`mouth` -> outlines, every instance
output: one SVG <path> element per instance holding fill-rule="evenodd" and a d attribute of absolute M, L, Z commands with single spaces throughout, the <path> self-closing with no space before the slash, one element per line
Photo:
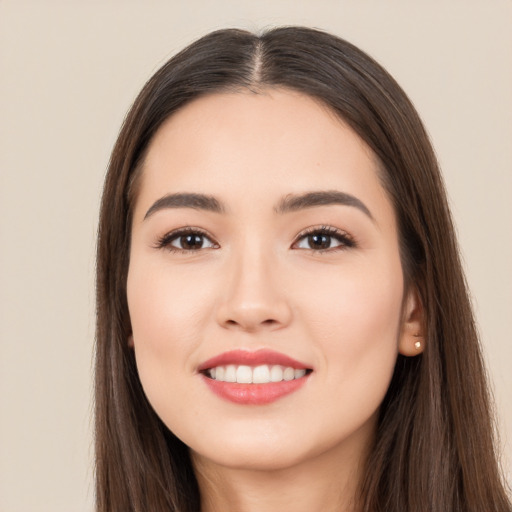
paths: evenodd
<path fill-rule="evenodd" d="M 203 363 L 197 370 L 211 391 L 221 398 L 237 404 L 254 405 L 261 405 L 270 403 L 298 390 L 305 384 L 313 370 L 306 365 L 283 354 L 267 350 L 260 350 L 253 352 L 241 350 L 226 352 Z"/>
<path fill-rule="evenodd" d="M 290 366 L 272 365 L 265 364 L 254 367 L 243 365 L 234 365 L 218 366 L 208 369 L 203 372 L 206 377 L 221 382 L 247 384 L 260 384 L 275 383 L 285 381 L 290 381 L 304 377 L 310 370 L 302 368 L 298 369 Z"/>

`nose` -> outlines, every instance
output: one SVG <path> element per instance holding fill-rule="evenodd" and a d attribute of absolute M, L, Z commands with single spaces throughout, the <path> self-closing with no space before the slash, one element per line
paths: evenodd
<path fill-rule="evenodd" d="M 222 327 L 246 332 L 271 331 L 285 327 L 291 322 L 292 312 L 286 291 L 279 277 L 279 269 L 275 262 L 267 255 L 253 251 L 244 254 L 233 255 L 233 259 L 229 262 L 230 268 L 222 297 L 217 307 L 217 320 Z"/>

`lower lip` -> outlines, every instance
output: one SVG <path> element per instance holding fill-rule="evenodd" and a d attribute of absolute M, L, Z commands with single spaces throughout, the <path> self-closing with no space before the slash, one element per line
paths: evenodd
<path fill-rule="evenodd" d="M 215 380 L 202 375 L 203 379 L 212 391 L 218 396 L 233 403 L 247 405 L 262 405 L 271 403 L 300 389 L 305 383 L 309 376 L 308 374 L 303 377 L 293 380 L 262 384 L 245 384 L 224 382 Z"/>

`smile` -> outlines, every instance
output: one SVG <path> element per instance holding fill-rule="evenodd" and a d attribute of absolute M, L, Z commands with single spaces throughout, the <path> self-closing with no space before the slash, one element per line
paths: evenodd
<path fill-rule="evenodd" d="M 274 382 L 289 381 L 301 378 L 306 375 L 306 369 L 296 369 L 292 367 L 286 367 L 279 365 L 262 365 L 254 367 L 243 365 L 236 366 L 234 365 L 229 365 L 225 366 L 217 366 L 206 371 L 207 376 L 218 381 L 233 383 L 253 384 L 264 384 Z"/>
<path fill-rule="evenodd" d="M 198 369 L 200 374 L 210 390 L 223 399 L 239 404 L 252 405 L 261 405 L 273 402 L 299 389 L 307 381 L 312 370 L 305 365 L 289 357 L 274 351 L 260 350 L 253 352 L 241 350 L 226 352 L 203 363 Z"/>

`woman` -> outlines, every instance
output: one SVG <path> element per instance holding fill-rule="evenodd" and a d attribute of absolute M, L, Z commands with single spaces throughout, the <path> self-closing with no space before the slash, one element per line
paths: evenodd
<path fill-rule="evenodd" d="M 368 56 L 345 41 L 320 31 L 291 27 L 272 30 L 260 36 L 237 30 L 218 31 L 200 39 L 169 61 L 148 82 L 130 110 L 114 148 L 105 185 L 99 229 L 96 400 L 97 499 L 99 511 L 234 511 L 271 510 L 416 511 L 511 511 L 494 452 L 492 421 L 480 350 L 443 185 L 429 140 L 414 108 L 394 80 Z"/>

